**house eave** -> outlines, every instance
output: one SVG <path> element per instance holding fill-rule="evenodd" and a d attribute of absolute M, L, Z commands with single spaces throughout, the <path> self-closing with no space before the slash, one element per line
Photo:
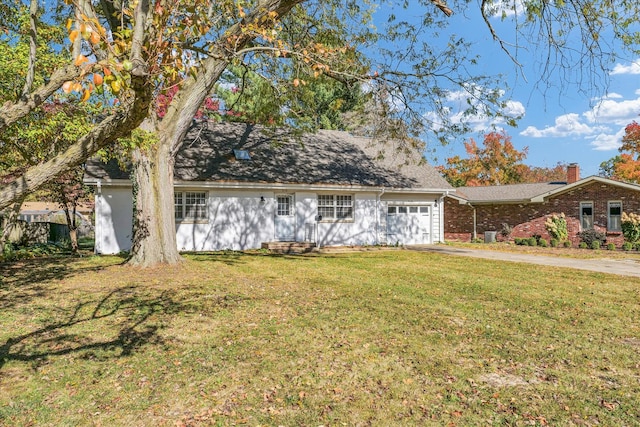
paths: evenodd
<path fill-rule="evenodd" d="M 450 189 L 440 188 L 397 188 L 377 186 L 348 185 L 330 184 L 298 184 L 276 183 L 222 182 L 218 181 L 175 181 L 174 188 L 191 188 L 253 190 L 292 191 L 347 191 L 370 192 L 377 192 L 384 188 L 385 193 L 403 193 L 416 194 L 433 193 L 444 194 L 451 190 Z M 86 185 L 97 185 L 99 181 L 103 186 L 126 187 L 131 187 L 131 181 L 125 179 L 101 180 L 93 178 L 85 179 Z"/>
<path fill-rule="evenodd" d="M 526 204 L 533 203 L 542 202 L 543 200 L 538 201 L 534 198 L 530 199 L 516 199 L 494 200 L 469 200 L 468 203 L 475 205 L 494 205 L 499 204 L 497 205 L 504 204 Z"/>
<path fill-rule="evenodd" d="M 587 177 L 575 182 L 541 194 L 531 199 L 532 202 L 541 203 L 545 201 L 548 197 L 560 195 L 573 189 L 593 182 L 597 182 L 602 184 L 611 185 L 635 191 L 640 191 L 640 186 L 638 185 L 614 180 L 594 175 Z"/>

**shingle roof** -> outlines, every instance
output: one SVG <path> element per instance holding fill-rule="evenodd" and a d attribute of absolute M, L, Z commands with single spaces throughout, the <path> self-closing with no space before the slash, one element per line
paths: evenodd
<path fill-rule="evenodd" d="M 451 187 L 432 166 L 428 165 L 417 150 L 408 153 L 404 150 L 396 150 L 393 143 L 382 144 L 371 139 L 354 136 L 346 132 L 321 130 L 316 133 L 297 136 L 290 131 L 282 129 L 275 131 L 265 129 L 259 126 L 240 123 L 203 123 L 195 126 L 188 134 L 175 160 L 175 180 L 180 181 L 201 181 L 253 183 L 314 184 L 352 185 L 404 189 L 450 189 Z M 115 161 L 105 164 L 96 159 L 87 163 L 86 173 L 89 179 L 111 180 L 116 179 L 128 179 L 128 173 L 119 169 Z M 233 149 L 248 150 L 251 160 L 236 160 Z"/>
<path fill-rule="evenodd" d="M 536 196 L 558 189 L 567 185 L 565 182 L 548 182 L 546 183 L 536 183 L 490 186 L 468 187 L 462 187 L 456 188 L 455 195 L 464 199 L 472 203 L 487 203 L 491 202 L 495 203 L 516 202 L 525 202 L 529 201 Z"/>

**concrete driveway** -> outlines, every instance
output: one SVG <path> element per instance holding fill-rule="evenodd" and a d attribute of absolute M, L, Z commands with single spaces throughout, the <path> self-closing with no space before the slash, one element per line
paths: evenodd
<path fill-rule="evenodd" d="M 640 277 L 640 262 L 635 260 L 616 260 L 604 258 L 600 259 L 578 259 L 527 254 L 477 249 L 460 248 L 442 245 L 413 245 L 406 248 L 412 250 L 431 252 L 449 255 L 498 260 L 512 262 L 520 262 L 548 266 L 570 268 L 625 276 Z"/>

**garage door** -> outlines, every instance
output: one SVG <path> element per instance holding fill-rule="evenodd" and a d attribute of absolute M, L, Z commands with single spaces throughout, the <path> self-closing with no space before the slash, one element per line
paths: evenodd
<path fill-rule="evenodd" d="M 390 244 L 401 244 L 405 245 L 420 244 L 428 244 L 432 242 L 431 237 L 431 211 L 430 206 L 426 205 L 411 206 L 399 205 L 388 205 L 387 212 L 387 242 Z"/>

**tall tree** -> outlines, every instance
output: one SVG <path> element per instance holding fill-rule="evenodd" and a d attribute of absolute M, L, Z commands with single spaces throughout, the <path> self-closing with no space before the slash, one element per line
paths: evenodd
<path fill-rule="evenodd" d="M 634 121 L 625 127 L 625 133 L 622 139 L 622 144 L 619 148 L 621 154 L 600 164 L 600 173 L 605 176 L 610 178 L 629 182 L 640 183 L 640 124 Z"/>
<path fill-rule="evenodd" d="M 504 132 L 492 132 L 485 135 L 483 142 L 483 147 L 479 147 L 474 139 L 464 142 L 467 158 L 456 156 L 447 159 L 447 164 L 438 168 L 447 181 L 456 187 L 463 186 L 501 185 L 523 182 L 523 177 L 526 167 L 522 162 L 527 156 L 527 147 L 522 151 L 516 150 L 509 136 Z"/>
<path fill-rule="evenodd" d="M 566 181 L 568 164 L 559 162 L 553 167 L 525 166 L 522 171 L 522 183 L 537 183 L 559 181 L 557 182 Z"/>

